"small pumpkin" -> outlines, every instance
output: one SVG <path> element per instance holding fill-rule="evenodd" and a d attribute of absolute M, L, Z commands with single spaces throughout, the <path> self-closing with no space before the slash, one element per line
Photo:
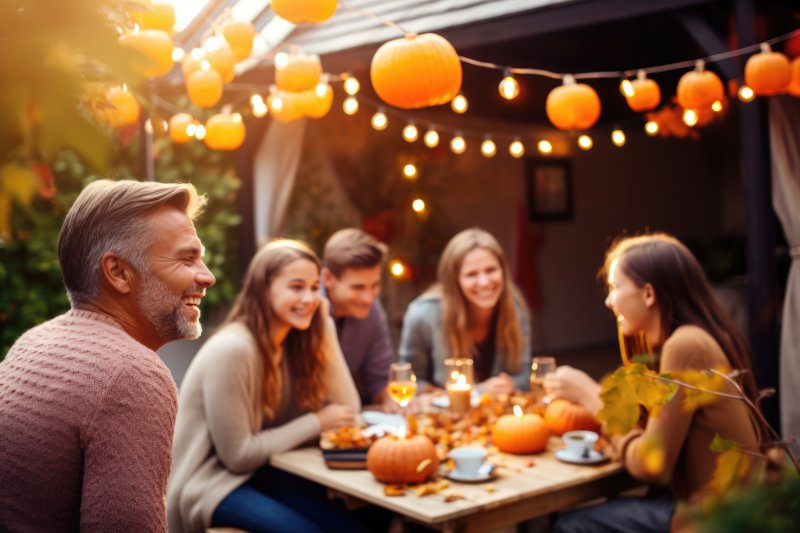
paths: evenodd
<path fill-rule="evenodd" d="M 140 68 L 145 76 L 150 77 L 162 76 L 170 71 L 173 65 L 172 53 L 174 48 L 173 40 L 165 31 L 152 29 L 128 33 L 121 35 L 118 40 L 120 45 L 139 51 L 144 57 Z"/>
<path fill-rule="evenodd" d="M 601 111 L 601 105 L 599 97 L 592 87 L 583 83 L 577 83 L 572 75 L 565 75 L 563 85 L 555 88 L 548 95 L 546 101 L 546 112 L 549 119 L 554 126 L 563 130 L 581 130 L 591 128 L 599 119 Z"/>
<path fill-rule="evenodd" d="M 202 48 L 193 50 L 185 59 L 182 68 L 185 80 L 194 72 L 200 69 L 203 59 L 210 64 L 211 68 L 219 73 L 224 83 L 232 81 L 235 76 L 235 61 L 232 49 L 225 39 L 213 35 L 205 40 Z"/>
<path fill-rule="evenodd" d="M 169 131 L 170 137 L 174 143 L 181 144 L 188 142 L 194 138 L 187 132 L 187 128 L 194 123 L 194 119 L 189 113 L 178 113 L 171 118 L 169 124 Z"/>
<path fill-rule="evenodd" d="M 800 56 L 792 61 L 791 66 L 791 76 L 790 83 L 787 89 L 788 93 L 794 96 L 800 97 Z"/>
<path fill-rule="evenodd" d="M 757 96 L 768 96 L 785 93 L 791 79 L 791 67 L 788 58 L 782 53 L 772 51 L 767 43 L 762 43 L 761 52 L 750 57 L 745 66 L 745 84 L 751 88 Z"/>
<path fill-rule="evenodd" d="M 705 63 L 701 60 L 696 62 L 695 70 L 685 73 L 680 79 L 677 86 L 677 99 L 679 104 L 686 109 L 700 109 L 710 107 L 715 101 L 724 99 L 724 90 L 723 85 L 720 79 L 715 73 L 705 70 Z"/>
<path fill-rule="evenodd" d="M 434 445 L 428 437 L 423 435 L 415 435 L 407 438 L 400 438 L 393 436 L 388 436 L 380 438 L 371 445 L 367 454 L 367 468 L 377 480 L 386 483 L 418 483 L 426 481 L 438 470 L 439 462 Z"/>
<path fill-rule="evenodd" d="M 505 415 L 499 418 L 492 427 L 492 443 L 500 450 L 508 453 L 523 454 L 536 453 L 546 449 L 550 433 L 542 417 L 536 414 L 523 414 L 518 407 L 514 410 L 519 414 Z"/>
<path fill-rule="evenodd" d="M 423 35 L 410 34 L 383 44 L 375 53 L 371 62 L 370 75 L 373 87 L 378 95 L 385 102 L 401 109 L 413 109 L 442 104 L 450 102 L 460 91 L 463 76 L 461 64 L 456 49 L 444 38 L 432 32 Z"/>
<path fill-rule="evenodd" d="M 636 112 L 642 112 L 654 109 L 659 105 L 661 98 L 661 94 L 659 86 L 654 80 L 647 78 L 645 71 L 640 70 L 637 75 L 637 79 L 631 82 L 633 93 L 631 96 L 626 96 L 627 103 L 632 110 Z"/>
<path fill-rule="evenodd" d="M 140 111 L 140 107 L 136 99 L 133 94 L 119 86 L 109 88 L 106 95 L 111 107 L 105 109 L 105 115 L 108 122 L 113 128 L 118 128 L 137 123 L 139 119 Z"/>
<path fill-rule="evenodd" d="M 272 117 L 280 122 L 289 122 L 304 117 L 304 111 L 301 100 L 300 93 L 296 93 L 287 91 L 283 91 L 274 86 L 270 86 L 270 94 L 268 95 L 266 103 Z"/>
<path fill-rule="evenodd" d="M 309 23 L 317 23 L 322 22 L 332 17 L 337 7 L 338 0 L 272 0 L 271 7 L 274 13 L 280 17 L 296 24 Z"/>
<path fill-rule="evenodd" d="M 204 140 L 207 147 L 214 150 L 230 151 L 239 148 L 242 144 L 245 138 L 245 128 L 241 116 L 237 113 L 232 114 L 225 112 L 211 116 L 206 124 L 206 135 Z"/>
<path fill-rule="evenodd" d="M 293 52 L 287 54 L 284 61 L 280 60 L 276 61 L 275 70 L 275 82 L 279 89 L 286 91 L 297 92 L 313 89 L 320 81 L 322 73 L 321 63 L 318 55 L 314 54 L 307 54 L 300 52 Z"/>
<path fill-rule="evenodd" d="M 322 118 L 330 111 L 333 100 L 333 91 L 331 86 L 327 83 L 320 83 L 313 89 L 298 94 L 301 102 L 301 107 L 305 116 L 316 119 Z"/>
<path fill-rule="evenodd" d="M 201 108 L 208 108 L 212 107 L 218 103 L 223 93 L 223 85 L 222 78 L 218 72 L 212 69 L 206 69 L 203 68 L 191 73 L 186 80 L 186 87 L 188 95 L 193 104 Z"/>
<path fill-rule="evenodd" d="M 143 8 L 131 13 L 132 18 L 140 27 L 148 29 L 155 29 L 165 31 L 171 34 L 174 30 L 175 18 L 175 7 L 170 3 L 163 0 L 155 0 L 151 2 L 151 9 L 147 9 Z"/>
<path fill-rule="evenodd" d="M 253 40 L 256 34 L 253 24 L 249 22 L 231 20 L 224 24 L 221 30 L 224 37 L 230 46 L 234 57 L 235 61 L 241 61 L 249 57 L 253 46 Z"/>
<path fill-rule="evenodd" d="M 583 407 L 563 399 L 557 399 L 550 402 L 546 409 L 544 419 L 546 425 L 553 434 L 560 436 L 569 431 L 580 430 L 584 430 L 599 431 L 600 427 L 599 423 L 589 411 Z"/>

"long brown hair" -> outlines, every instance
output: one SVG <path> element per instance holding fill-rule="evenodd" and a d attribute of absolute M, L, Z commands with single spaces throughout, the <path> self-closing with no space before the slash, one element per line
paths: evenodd
<path fill-rule="evenodd" d="M 751 400 L 755 401 L 758 395 L 757 385 L 752 374 L 747 343 L 730 316 L 717 302 L 713 296 L 703 269 L 691 251 L 673 236 L 663 233 L 654 233 L 618 239 L 609 248 L 599 275 L 607 279 L 613 261 L 617 260 L 617 267 L 640 288 L 648 283 L 652 285 L 661 314 L 661 328 L 665 339 L 681 325 L 695 325 L 709 333 L 721 347 L 733 368 L 743 371 L 742 384 L 744 391 Z M 659 344 L 664 339 L 652 339 Z"/>
<path fill-rule="evenodd" d="M 469 321 L 467 301 L 459 285 L 459 276 L 465 256 L 470 252 L 479 248 L 489 251 L 496 257 L 502 270 L 504 285 L 496 310 L 496 345 L 505 356 L 505 366 L 512 372 L 519 372 L 523 357 L 524 343 L 520 321 L 528 319 L 528 311 L 524 300 L 512 281 L 510 271 L 501 246 L 491 234 L 479 228 L 470 228 L 459 233 L 450 240 L 442 253 L 438 266 L 438 286 L 432 290 L 442 292 L 442 316 L 444 337 L 451 350 L 451 355 L 465 357 L 473 355 L 475 345 L 469 333 Z M 516 308 L 521 307 L 524 316 L 520 317 Z"/>
<path fill-rule="evenodd" d="M 320 261 L 311 249 L 302 242 L 289 240 L 278 240 L 263 246 L 253 258 L 249 266 L 240 291 L 224 324 L 240 322 L 250 330 L 257 343 L 262 363 L 262 402 L 264 415 L 269 420 L 273 419 L 280 402 L 282 386 L 280 366 L 274 358 L 279 349 L 270 335 L 269 324 L 275 319 L 269 296 L 272 283 L 288 264 L 300 259 L 311 261 L 320 269 Z M 314 314 L 310 327 L 306 330 L 291 329 L 283 343 L 283 355 L 287 360 L 294 384 L 293 391 L 301 408 L 306 411 L 315 411 L 322 406 L 325 393 L 323 378 L 326 361 L 322 348 L 322 338 L 325 325 L 320 306 Z"/>

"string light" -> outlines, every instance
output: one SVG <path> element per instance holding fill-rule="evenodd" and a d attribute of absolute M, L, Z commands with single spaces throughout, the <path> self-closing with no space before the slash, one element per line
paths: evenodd
<path fill-rule="evenodd" d="M 147 134 L 151 135 L 154 133 L 153 124 L 150 118 L 148 118 L 144 123 L 144 129 Z"/>
<path fill-rule="evenodd" d="M 403 166 L 403 174 L 407 179 L 412 180 L 416 178 L 418 171 L 416 167 L 413 163 L 409 163 Z"/>
<path fill-rule="evenodd" d="M 197 126 L 195 123 L 191 123 L 187 125 L 185 130 L 187 135 L 191 137 L 195 137 Z"/>
<path fill-rule="evenodd" d="M 426 205 L 424 201 L 420 198 L 417 198 L 413 200 L 412 204 L 412 208 L 416 213 L 420 214 L 424 213 L 426 209 Z"/>
<path fill-rule="evenodd" d="M 519 139 L 515 139 L 509 146 L 509 152 L 511 156 L 515 158 L 519 158 L 523 156 L 525 152 L 524 145 Z"/>
<path fill-rule="evenodd" d="M 466 149 L 466 142 L 461 133 L 459 132 L 452 138 L 450 142 L 450 147 L 453 153 L 458 154 L 462 154 Z"/>
<path fill-rule="evenodd" d="M 540 153 L 546 155 L 550 154 L 553 150 L 553 146 L 549 141 L 545 140 L 540 140 L 537 145 L 537 148 Z"/>
<path fill-rule="evenodd" d="M 451 106 L 452 110 L 456 113 L 461 114 L 465 113 L 468 109 L 469 105 L 468 101 L 465 96 L 460 92 L 451 102 Z"/>
<path fill-rule="evenodd" d="M 626 142 L 626 137 L 623 131 L 619 129 L 613 130 L 611 135 L 612 143 L 618 147 L 623 147 Z"/>
<path fill-rule="evenodd" d="M 343 110 L 345 114 L 350 115 L 354 115 L 359 109 L 359 105 L 358 101 L 355 96 L 350 96 L 344 100 L 343 105 Z"/>
<path fill-rule="evenodd" d="M 488 158 L 493 157 L 496 153 L 496 145 L 491 139 L 487 138 L 482 142 L 481 147 L 481 152 L 484 156 Z"/>
<path fill-rule="evenodd" d="M 439 143 L 439 135 L 435 129 L 431 128 L 426 132 L 424 136 L 423 141 L 426 146 L 430 148 L 435 148 Z"/>
<path fill-rule="evenodd" d="M 256 93 L 251 96 L 250 101 L 252 112 L 255 117 L 260 118 L 264 116 L 268 113 L 268 107 L 260 94 Z"/>
<path fill-rule="evenodd" d="M 405 140 L 410 143 L 414 142 L 418 139 L 419 135 L 418 129 L 413 123 L 409 123 L 409 124 L 405 126 L 403 130 L 402 135 Z"/>
<path fill-rule="evenodd" d="M 659 132 L 660 128 L 659 124 L 655 121 L 651 120 L 646 122 L 644 128 L 646 133 L 650 136 L 655 136 Z"/>
<path fill-rule="evenodd" d="M 754 99 L 755 95 L 754 91 L 746 85 L 742 85 L 738 91 L 738 96 L 741 101 L 746 103 L 751 101 Z"/>
<path fill-rule="evenodd" d="M 355 77 L 349 76 L 345 81 L 343 85 L 344 90 L 348 95 L 353 96 L 359 92 L 360 88 L 360 83 Z"/>
<path fill-rule="evenodd" d="M 402 261 L 394 259 L 390 262 L 389 267 L 392 276 L 398 279 L 403 278 L 406 273 L 406 268 Z"/>
<path fill-rule="evenodd" d="M 518 96 L 520 88 L 518 83 L 509 69 L 506 69 L 504 73 L 504 77 L 501 81 L 498 87 L 499 92 L 502 97 L 508 100 L 512 100 Z"/>
<path fill-rule="evenodd" d="M 205 51 L 201 48 L 193 48 L 190 54 L 191 57 L 196 61 L 198 61 L 204 57 L 205 53 Z"/>
<path fill-rule="evenodd" d="M 620 91 L 626 98 L 630 98 L 635 95 L 635 91 L 632 84 L 632 83 L 628 78 L 622 80 L 620 84 Z"/>
<path fill-rule="evenodd" d="M 682 116 L 682 120 L 687 126 L 691 127 L 696 126 L 699 120 L 699 116 L 696 110 L 692 109 L 684 109 Z"/>
<path fill-rule="evenodd" d="M 712 111 L 716 112 L 717 113 L 721 112 L 723 108 L 723 103 L 719 100 L 717 100 L 712 103 L 711 107 Z"/>
<path fill-rule="evenodd" d="M 197 140 L 201 141 L 205 138 L 206 134 L 206 130 L 205 126 L 199 124 L 199 125 L 196 126 L 194 136 Z M 188 132 L 188 127 L 187 130 Z"/>
<path fill-rule="evenodd" d="M 289 55 L 285 52 L 280 52 L 275 55 L 275 65 L 276 69 L 281 70 L 285 68 L 288 64 L 289 60 Z"/>
<path fill-rule="evenodd" d="M 183 49 L 179 47 L 174 47 L 171 56 L 173 61 L 176 62 L 180 62 L 184 59 L 186 54 L 184 50 Z"/>
<path fill-rule="evenodd" d="M 380 131 L 384 130 L 388 125 L 388 119 L 386 115 L 383 111 L 379 110 L 372 117 L 371 122 L 372 126 L 375 130 Z"/>
<path fill-rule="evenodd" d="M 237 123 L 241 123 L 242 121 L 242 117 L 240 113 L 233 113 L 231 116 L 231 118 L 232 122 Z"/>
<path fill-rule="evenodd" d="M 577 142 L 578 146 L 583 150 L 590 150 L 593 146 L 593 140 L 588 134 L 583 134 L 578 137 Z"/>

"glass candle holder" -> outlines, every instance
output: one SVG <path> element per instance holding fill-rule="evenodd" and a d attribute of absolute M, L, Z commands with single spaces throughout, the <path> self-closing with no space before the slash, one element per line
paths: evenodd
<path fill-rule="evenodd" d="M 473 360 L 468 358 L 451 358 L 444 361 L 446 377 L 445 387 L 447 391 L 450 403 L 449 408 L 451 412 L 458 413 L 465 413 L 469 412 L 471 405 L 471 396 L 473 385 Z"/>

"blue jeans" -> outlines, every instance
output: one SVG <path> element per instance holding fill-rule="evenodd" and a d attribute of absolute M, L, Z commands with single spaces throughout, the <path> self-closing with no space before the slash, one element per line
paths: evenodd
<path fill-rule="evenodd" d="M 216 508 L 212 516 L 212 527 L 233 527 L 246 530 L 251 533 L 284 532 L 316 532 L 332 531 L 365 532 L 370 530 L 356 515 L 345 510 L 343 502 L 328 500 L 326 488 L 268 465 L 258 470 L 250 480 L 230 493 Z"/>
<path fill-rule="evenodd" d="M 675 509 L 675 499 L 670 493 L 663 493 L 657 496 L 637 498 L 620 497 L 598 505 L 569 512 L 559 516 L 552 529 L 552 533 L 604 533 L 608 532 L 621 533 L 666 533 L 670 531 L 670 525 Z"/>

